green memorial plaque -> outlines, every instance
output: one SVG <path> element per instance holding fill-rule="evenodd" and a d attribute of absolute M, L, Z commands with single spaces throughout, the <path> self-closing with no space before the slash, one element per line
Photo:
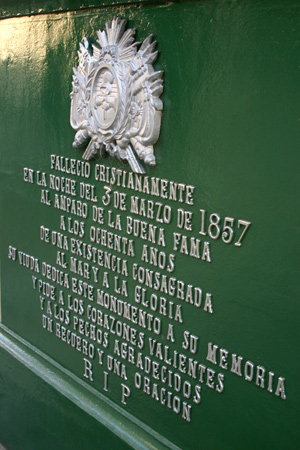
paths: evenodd
<path fill-rule="evenodd" d="M 60 12 L 46 3 L 30 6 L 35 15 L 28 17 L 28 6 L 20 7 L 20 17 L 16 17 L 16 5 L 2 10 L 1 43 L 1 315 L 1 442 L 9 448 L 162 448 L 192 450 L 203 448 L 225 449 L 262 447 L 280 449 L 287 445 L 295 449 L 299 441 L 299 359 L 297 355 L 299 303 L 299 114 L 300 8 L 292 1 L 216 1 L 140 4 L 123 6 L 85 5 L 84 11 Z M 32 413 L 24 418 L 28 399 Z M 63 8 L 70 11 L 70 1 Z"/>

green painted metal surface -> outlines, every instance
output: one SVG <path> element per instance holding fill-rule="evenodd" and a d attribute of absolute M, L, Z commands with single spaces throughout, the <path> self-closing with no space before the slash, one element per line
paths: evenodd
<path fill-rule="evenodd" d="M 128 1 L 117 0 L 113 1 L 109 0 L 92 1 L 88 0 L 84 1 L 76 0 L 69 0 L 57 1 L 59 0 L 50 1 L 32 0 L 25 3 L 25 2 L 18 0 L 2 0 L 0 7 L 0 18 L 7 18 L 34 15 L 39 15 L 47 13 L 57 13 L 80 10 L 81 11 L 96 9 L 100 7 L 106 6 L 110 7 L 114 5 L 126 5 L 131 4 L 138 5 L 144 3 L 161 4 L 167 1 L 165 0 L 161 0 L 157 1 L 153 0 L 126 0 Z"/>
<path fill-rule="evenodd" d="M 105 448 L 121 448 L 125 450 L 132 448 L 92 417 L 84 412 L 81 408 L 74 407 L 74 403 L 61 395 L 47 383 L 30 371 L 17 361 L 13 361 L 9 354 L 1 349 L 1 380 L 0 389 L 1 397 L 0 401 L 1 407 L 0 411 L 1 423 L 1 443 L 7 448 L 29 449 L 42 447 L 63 449 L 86 448 L 94 449 Z"/>
<path fill-rule="evenodd" d="M 240 1 L 167 2 L 116 6 L 86 4 L 84 11 L 43 14 L 57 10 L 57 5 L 42 3 L 2 7 L 2 17 L 23 15 L 1 20 L 1 78 L 1 348 L 0 441 L 9 449 L 34 448 L 153 448 L 212 449 L 296 448 L 299 441 L 299 295 L 299 206 L 300 4 L 294 1 Z M 158 166 L 147 168 L 146 176 L 192 187 L 190 197 L 171 199 L 140 192 L 128 185 L 129 167 L 110 156 L 90 163 L 90 178 L 65 173 L 53 155 L 82 160 L 82 150 L 72 148 L 74 132 L 69 123 L 72 68 L 78 64 L 77 49 L 84 36 L 96 39 L 96 32 L 116 15 L 128 19 L 128 26 L 136 29 L 136 39 L 141 42 L 153 32 L 159 53 L 154 69 L 164 71 L 163 114 L 160 138 L 154 148 Z M 97 303 L 97 288 L 152 315 L 160 325 L 159 333 L 150 325 L 143 327 Z M 55 207 L 55 196 L 64 192 L 50 188 L 50 175 L 75 179 L 76 199 L 87 204 L 88 218 Z M 126 171 L 126 187 L 112 185 L 112 195 L 126 194 L 126 211 L 103 205 L 102 197 L 110 180 L 100 181 L 98 164 Z M 76 252 L 72 238 L 127 261 L 128 275 L 103 267 Z M 99 343 L 87 335 L 96 309 L 137 331 L 140 340 L 117 335 L 111 324 L 99 326 Z M 133 241 L 134 256 L 94 241 L 93 232 L 98 227 Z M 151 219 L 129 211 L 133 196 L 160 203 L 172 219 L 158 215 Z M 164 240 L 152 242 L 140 232 L 135 237 L 128 224 L 128 217 L 162 228 Z M 172 291 L 171 287 L 148 287 L 142 276 L 146 269 L 183 282 Z M 83 340 L 77 350 L 64 341 L 63 326 L 88 343 L 85 355 Z M 70 270 L 71 255 L 89 266 L 89 276 Z M 80 183 L 93 184 L 96 201 L 80 197 Z M 68 274 L 69 288 L 52 279 L 52 269 Z M 104 225 L 93 220 L 93 207 L 103 208 Z M 144 246 L 157 248 L 161 259 L 151 261 Z M 65 248 L 58 247 L 55 231 L 66 235 Z M 79 289 L 80 280 L 92 286 L 92 295 Z M 77 234 L 75 221 L 83 222 L 84 236 Z M 103 285 L 103 272 L 108 272 L 109 287 Z M 138 302 L 143 287 L 146 293 L 144 305 Z M 95 283 L 92 266 L 100 269 Z M 60 5 L 64 11 L 70 9 L 70 1 Z M 103 352 L 103 364 L 99 364 L 98 350 Z M 189 347 L 191 333 L 197 348 Z M 122 229 L 115 228 L 118 213 Z M 164 263 L 164 254 L 169 262 L 169 271 Z M 116 340 L 123 345 L 119 355 Z M 30 12 L 42 14 L 25 17 Z M 187 220 L 182 226 L 183 211 Z"/>

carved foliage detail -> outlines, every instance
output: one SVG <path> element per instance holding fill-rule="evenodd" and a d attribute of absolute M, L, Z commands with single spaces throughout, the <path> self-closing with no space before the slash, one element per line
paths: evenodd
<path fill-rule="evenodd" d="M 138 173 L 146 173 L 141 161 L 149 165 L 156 165 L 156 160 L 153 147 L 159 136 L 163 105 L 160 96 L 163 90 L 162 71 L 155 71 L 152 65 L 158 55 L 155 50 L 156 42 L 152 40 L 152 35 L 148 36 L 137 51 L 138 43 L 134 41 L 135 30 L 129 29 L 125 31 L 126 21 L 117 17 L 106 23 L 105 30 L 97 32 L 98 37 L 97 44 L 90 44 L 86 37 L 81 44 L 78 51 L 79 63 L 77 67 L 73 69 L 70 122 L 72 127 L 77 130 L 73 144 L 75 148 L 85 148 L 83 158 L 89 160 L 104 156 L 108 153 L 122 160 L 127 160 L 132 170 Z"/>

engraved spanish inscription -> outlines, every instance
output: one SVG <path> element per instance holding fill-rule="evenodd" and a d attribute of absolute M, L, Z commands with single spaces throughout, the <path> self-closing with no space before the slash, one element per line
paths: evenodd
<path fill-rule="evenodd" d="M 38 298 L 42 329 L 49 338 L 61 341 L 67 349 L 80 355 L 80 373 L 82 377 L 114 401 L 127 408 L 136 394 L 150 399 L 154 408 L 158 405 L 173 412 L 186 422 L 192 422 L 193 410 L 203 402 L 209 401 L 209 392 L 226 395 L 226 379 L 232 376 L 238 380 L 248 382 L 283 400 L 287 397 L 284 377 L 232 349 L 225 348 L 195 323 L 194 319 L 203 319 L 213 325 L 222 298 L 214 293 L 213 277 L 207 281 L 201 274 L 202 268 L 213 268 L 218 254 L 216 250 L 218 245 L 243 257 L 243 248 L 248 244 L 252 222 L 228 212 L 220 214 L 218 204 L 210 210 L 201 202 L 201 193 L 191 184 L 148 175 L 143 164 L 154 166 L 156 162 L 153 145 L 158 141 L 163 103 L 160 98 L 163 87 L 161 71 L 155 71 L 152 65 L 156 59 L 155 43 L 150 35 L 140 46 L 134 40 L 135 30 L 126 29 L 126 20 L 114 18 L 103 31 L 99 30 L 97 43 L 93 44 L 86 38 L 80 45 L 78 66 L 74 70 L 71 98 L 71 125 L 76 131 L 73 147 L 84 150 L 83 159 L 70 158 L 56 154 L 50 154 L 49 165 L 39 170 L 23 168 L 23 181 L 34 191 L 41 208 L 51 209 L 56 225 L 41 222 L 35 231 L 39 236 L 40 244 L 50 249 L 51 259 L 45 260 L 18 249 L 12 242 L 8 249 L 8 258 L 31 272 L 32 287 Z M 129 163 L 126 169 L 112 166 L 114 159 L 100 160 L 107 155 Z M 195 268 L 194 274 L 182 269 L 189 265 Z"/>
<path fill-rule="evenodd" d="M 219 298 L 215 298 L 213 285 L 206 286 L 205 280 L 198 284 L 187 277 L 182 278 L 177 267 L 188 260 L 214 267 L 214 242 L 219 241 L 232 246 L 236 252 L 241 252 L 248 239 L 250 221 L 209 212 L 201 207 L 201 200 L 194 186 L 179 182 L 135 173 L 101 164 L 68 158 L 53 154 L 50 158 L 49 171 L 39 172 L 29 168 L 24 169 L 23 178 L 26 183 L 37 186 L 37 198 L 43 206 L 57 212 L 57 227 L 49 227 L 46 223 L 39 226 L 40 242 L 54 249 L 52 261 L 41 261 L 33 255 L 28 255 L 11 245 L 9 249 L 9 258 L 32 271 L 32 288 L 38 293 L 42 328 L 82 356 L 82 376 L 88 383 L 96 383 L 106 395 L 112 396 L 111 379 L 119 379 L 118 401 L 126 408 L 137 391 L 163 407 L 178 415 L 186 422 L 191 422 L 194 408 L 208 400 L 207 393 L 226 394 L 226 379 L 229 373 L 282 399 L 286 399 L 285 378 L 231 350 L 224 347 L 188 323 L 191 315 L 205 315 L 211 322 L 218 313 Z"/>

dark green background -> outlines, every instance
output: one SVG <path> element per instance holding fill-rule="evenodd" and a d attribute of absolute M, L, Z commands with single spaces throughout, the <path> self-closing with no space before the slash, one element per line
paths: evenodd
<path fill-rule="evenodd" d="M 1 98 L 1 261 L 2 321 L 4 325 L 82 379 L 82 356 L 42 330 L 37 291 L 32 291 L 31 272 L 6 259 L 9 244 L 55 265 L 55 248 L 39 241 L 40 224 L 58 230 L 60 212 L 40 204 L 40 188 L 22 182 L 23 167 L 50 172 L 50 153 L 80 158 L 81 152 L 72 149 L 74 131 L 69 124 L 72 67 L 77 64 L 77 46 L 84 36 L 96 38 L 96 31 L 115 15 L 127 18 L 129 26 L 137 29 L 136 39 L 142 41 L 152 32 L 158 43 L 159 56 L 154 68 L 164 70 L 164 108 L 160 138 L 155 147 L 158 165 L 148 170 L 148 175 L 195 185 L 195 237 L 197 233 L 197 211 L 201 208 L 227 216 L 253 222 L 240 248 L 211 240 L 212 260 L 210 264 L 177 255 L 176 277 L 213 293 L 214 315 L 209 315 L 185 304 L 184 311 L 185 323 L 177 328 L 182 331 L 187 329 L 200 337 L 200 351 L 196 359 L 205 364 L 207 342 L 212 342 L 286 378 L 286 402 L 225 370 L 225 391 L 220 395 L 203 386 L 203 398 L 200 406 L 194 407 L 190 424 L 137 391 L 126 410 L 161 435 L 183 449 L 284 448 L 297 448 L 299 441 L 299 287 L 299 226 L 300 12 L 299 1 L 215 1 L 136 4 L 132 6 L 104 7 L 64 13 L 3 19 L 0 24 L 1 42 L 0 94 Z M 126 449 L 94 419 L 90 418 L 9 357 L 1 352 L 1 423 L 0 441 L 9 448 L 74 448 L 79 446 L 77 435 L 80 423 L 85 437 L 83 448 Z M 2 16 L 57 11 L 57 4 L 40 3 L 7 5 L 2 2 Z M 115 378 L 109 398 L 119 403 L 119 380 Z M 26 402 L 30 402 L 30 416 L 25 419 L 38 426 L 22 426 Z M 79 4 L 65 1 L 62 10 L 80 8 Z M 105 165 L 123 167 L 111 158 L 106 158 Z M 27 447 L 13 437 L 17 433 L 23 434 Z M 62 419 L 56 422 L 46 418 L 51 412 Z M 71 443 L 63 441 L 61 430 L 65 430 Z M 37 434 L 36 429 L 49 431 Z M 100 389 L 97 379 L 93 386 Z"/>

